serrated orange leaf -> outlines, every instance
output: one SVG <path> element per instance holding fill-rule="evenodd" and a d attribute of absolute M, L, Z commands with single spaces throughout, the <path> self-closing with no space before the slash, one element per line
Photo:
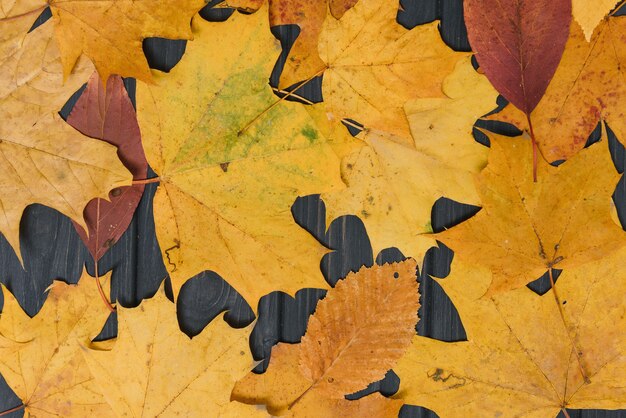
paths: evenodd
<path fill-rule="evenodd" d="M 611 197 L 620 176 L 614 168 L 606 141 L 597 142 L 557 168 L 541 160 L 538 167 L 539 182 L 534 184 L 531 174 L 532 161 L 527 156 L 531 151 L 531 144 L 527 137 L 509 138 L 492 135 L 488 166 L 475 179 L 482 203 L 482 210 L 471 219 L 434 236 L 467 261 L 488 267 L 493 273 L 493 280 L 488 293 L 501 292 L 521 287 L 540 277 L 550 268 L 567 269 L 605 257 L 626 244 L 626 234 L 614 221 L 611 215 Z"/>
<path fill-rule="evenodd" d="M 260 375 L 250 374 L 238 382 L 233 390 L 232 398 L 241 402 L 266 405 L 270 413 L 312 417 L 320 416 L 356 416 L 363 413 L 372 416 L 396 416 L 401 404 L 377 395 L 352 402 L 345 400 L 343 396 L 365 388 L 372 381 L 380 380 L 402 355 L 415 332 L 419 299 L 415 260 L 409 259 L 402 262 L 368 268 L 364 267 L 356 273 L 351 273 L 337 284 L 317 306 L 315 314 L 309 318 L 307 332 L 299 345 L 280 344 L 274 349 L 267 372 Z"/>

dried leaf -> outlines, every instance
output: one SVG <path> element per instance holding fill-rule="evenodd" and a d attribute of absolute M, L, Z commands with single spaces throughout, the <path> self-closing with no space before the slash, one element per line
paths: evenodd
<path fill-rule="evenodd" d="M 96 1 L 74 0 L 19 0 L 19 5 L 4 9 L 0 14 L 0 24 L 14 26 L 16 21 L 20 21 L 21 31 L 10 29 L 17 39 L 24 36 L 39 14 L 47 7 L 51 8 L 56 42 L 60 50 L 64 74 L 67 78 L 74 68 L 80 56 L 84 54 L 91 59 L 103 80 L 107 80 L 112 73 L 136 78 L 149 82 L 151 78 L 149 67 L 143 54 L 142 43 L 146 37 L 162 37 L 172 39 L 191 39 L 191 33 L 189 25 L 192 16 L 206 4 L 205 0 L 160 0 L 157 5 L 152 0 L 102 0 Z"/>
<path fill-rule="evenodd" d="M 253 404 L 264 403 L 271 414 L 283 414 L 288 412 L 294 416 L 358 416 L 366 411 L 369 416 L 397 416 L 401 403 L 384 398 L 379 395 L 352 402 L 345 400 L 343 396 L 365 388 L 372 381 L 380 380 L 402 355 L 414 334 L 419 300 L 415 260 L 409 259 L 403 262 L 368 268 L 364 267 L 357 273 L 351 273 L 336 285 L 318 305 L 315 314 L 309 318 L 307 332 L 299 345 L 280 344 L 274 348 L 267 373 L 259 375 L 251 373 L 236 384 L 231 397 L 241 402 Z"/>
<path fill-rule="evenodd" d="M 407 102 L 404 107 L 417 150 L 457 169 L 478 172 L 486 165 L 488 148 L 477 143 L 472 136 L 473 126 L 478 119 L 496 108 L 497 93 L 485 76 L 477 73 L 474 69 L 468 56 L 458 61 L 453 72 L 445 78 L 442 87 L 445 98 L 420 98 Z"/>
<path fill-rule="evenodd" d="M 593 33 L 595 29 L 602 20 L 619 2 L 619 0 L 599 0 L 592 2 L 585 0 L 572 0 L 572 13 L 574 18 L 580 25 L 583 30 L 586 40 L 590 41 Z"/>
<path fill-rule="evenodd" d="M 328 68 L 324 72 L 322 89 L 327 110 L 337 119 L 348 118 L 357 120 L 368 128 L 386 131 L 410 139 L 410 131 L 403 108 L 404 104 L 411 99 L 427 97 L 444 97 L 441 89 L 443 80 L 454 68 L 457 61 L 468 54 L 455 52 L 448 48 L 441 40 L 436 22 L 420 26 L 408 31 L 396 22 L 398 3 L 386 0 L 361 0 L 338 20 L 331 16 L 327 17 L 319 40 L 319 53 Z M 406 144 L 412 146 L 412 141 Z"/>
<path fill-rule="evenodd" d="M 94 279 L 84 273 L 78 285 L 70 285 L 60 282 L 54 282 L 41 312 L 33 318 L 29 318 L 21 309 L 15 298 L 4 289 L 5 300 L 0 322 L 0 371 L 8 384 L 22 401 L 27 415 L 41 417 L 84 417 L 89 416 L 110 417 L 114 415 L 99 392 L 81 353 L 81 342 L 98 334 L 109 313 L 100 299 Z"/>
<path fill-rule="evenodd" d="M 503 2 L 499 0 L 466 0 L 464 4 L 464 14 L 470 43 L 482 70 L 499 92 L 514 105 L 526 114 L 530 114 L 542 97 L 559 63 L 567 40 L 571 17 L 571 0 L 514 0 Z"/>
<path fill-rule="evenodd" d="M 623 383 L 626 370 L 623 335 L 626 329 L 622 296 L 626 290 L 626 276 L 614 266 L 621 264 L 626 254 L 623 248 L 599 261 L 563 271 L 556 284 L 557 302 L 553 291 L 540 296 L 525 287 L 488 298 L 481 298 L 493 280 L 489 271 L 455 258 L 449 278 L 437 280 L 457 308 L 467 334 L 468 341 L 449 343 L 423 337 L 415 337 L 410 350 L 393 370 L 400 376 L 401 384 L 398 394 L 405 402 L 428 407 L 441 417 L 512 416 L 533 418 L 556 417 L 562 408 L 581 409 L 626 409 L 626 394 Z"/>
<path fill-rule="evenodd" d="M 133 175 L 133 179 L 145 179 L 147 175 L 147 163 L 141 143 L 141 137 L 134 109 L 124 87 L 122 79 L 117 76 L 111 77 L 105 89 L 96 72 L 91 77 L 86 89 L 77 102 L 67 120 L 68 123 L 86 135 L 105 141 L 117 147 L 119 158 Z M 109 192 L 109 200 L 97 198 L 90 201 L 84 211 L 84 218 L 88 228 L 88 234 L 77 223 L 73 224 L 95 261 L 99 260 L 127 229 L 143 194 L 145 184 L 135 184 L 130 186 L 116 188 Z"/>
<path fill-rule="evenodd" d="M 362 137 L 367 146 L 355 150 L 341 161 L 342 176 L 348 187 L 342 190 L 322 194 L 327 209 L 326 216 L 328 222 L 342 215 L 355 214 L 359 216 L 365 225 L 375 253 L 385 248 L 396 247 L 406 254 L 422 255 L 435 244 L 433 238 L 422 234 L 432 233 L 431 218 L 432 205 L 440 198 L 444 196 L 460 201 L 476 204 L 480 203 L 473 181 L 473 172 L 456 168 L 426 154 L 398 144 L 395 138 L 383 132 L 370 131 Z M 443 142 L 439 148 L 432 142 L 432 149 L 449 150 L 448 160 L 453 155 L 454 149 Z M 482 145 L 475 143 L 470 135 L 465 135 L 465 139 L 482 154 Z"/>
<path fill-rule="evenodd" d="M 343 188 L 339 173 L 339 160 L 330 144 L 302 105 L 295 103 L 277 102 L 266 79 L 281 49 L 270 33 L 267 20 L 261 11 L 250 16 L 236 14 L 223 24 L 194 19 L 193 26 L 197 42 L 190 43 L 182 60 L 167 76 L 154 72 L 159 86 L 137 85 L 138 116 L 149 163 L 160 176 L 161 182 L 155 198 L 155 217 L 158 239 L 176 292 L 184 281 L 206 269 L 216 270 L 256 309 L 260 297 L 276 289 L 292 293 L 304 287 L 327 287 L 319 271 L 319 259 L 326 250 L 293 220 L 290 209 L 297 196 Z"/>
<path fill-rule="evenodd" d="M 572 25 L 565 52 L 556 73 L 543 98 L 532 115 L 533 127 L 539 147 L 545 159 L 552 161 L 567 159 L 583 148 L 589 136 L 600 120 L 606 121 L 622 142 L 626 136 L 626 96 L 625 67 L 622 63 L 626 62 L 626 40 L 623 35 L 626 31 L 626 17 L 610 17 L 596 28 L 590 43 L 585 40 L 583 33 L 577 25 Z M 528 129 L 525 117 L 509 106 L 503 111 L 490 118 L 513 123 L 522 129 Z"/>
<path fill-rule="evenodd" d="M 318 1 L 296 0 L 269 0 L 269 17 L 271 26 L 288 25 L 298 25 L 300 30 L 298 36 L 288 53 L 278 86 L 281 89 L 311 78 L 326 66 L 318 54 L 318 42 L 323 23 L 327 16 L 328 9 L 333 18 L 340 19 L 344 13 L 356 4 L 358 0 L 330 0 Z M 264 0 L 228 0 L 228 5 L 246 11 L 255 11 L 263 4 Z"/>
<path fill-rule="evenodd" d="M 169 301 L 162 288 L 154 298 L 144 301 L 137 309 L 118 308 L 118 338 L 112 349 L 102 349 L 96 344 L 83 349 L 83 354 L 97 384 L 110 406 L 118 416 L 172 416 L 257 417 L 268 416 L 264 411 L 229 401 L 230 391 L 235 381 L 249 371 L 254 365 L 248 349 L 248 338 L 252 325 L 242 329 L 233 329 L 220 317 L 216 318 L 198 335 L 192 340 L 180 330 L 176 319 L 175 305 Z"/>
<path fill-rule="evenodd" d="M 93 67 L 83 60 L 79 60 L 74 72 L 64 83 L 58 49 L 49 39 L 52 34 L 52 27 L 44 25 L 26 36 L 20 48 L 10 50 L 0 63 L 4 76 L 0 85 L 0 113 L 3 119 L 0 129 L 0 203 L 1 207 L 0 230 L 19 255 L 19 223 L 24 208 L 33 203 L 40 203 L 54 208 L 84 225 L 82 218 L 83 209 L 89 200 L 97 196 L 106 196 L 110 189 L 130 182 L 129 174 L 117 157 L 114 146 L 85 137 L 66 124 L 57 113 L 66 101 L 93 71 Z"/>
<path fill-rule="evenodd" d="M 488 267 L 493 272 L 493 282 L 488 290 L 490 294 L 518 288 L 540 277 L 551 267 L 565 269 L 603 258 L 622 247 L 626 243 L 624 231 L 615 223 L 611 215 L 611 197 L 620 176 L 615 170 L 605 141 L 593 145 L 557 168 L 539 161 L 539 183 L 533 183 L 530 173 L 531 160 L 525 157 L 530 153 L 531 145 L 527 138 L 508 138 L 493 135 L 488 165 L 477 178 L 476 183 L 482 202 L 482 210 L 471 219 L 435 236 L 467 261 Z"/>

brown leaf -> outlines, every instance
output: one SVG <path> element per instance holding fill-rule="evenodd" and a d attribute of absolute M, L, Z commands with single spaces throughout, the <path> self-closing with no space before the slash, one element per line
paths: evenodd
<path fill-rule="evenodd" d="M 235 385 L 232 398 L 241 402 L 255 404 L 264 403 L 270 413 L 284 413 L 289 411 L 295 416 L 342 416 L 339 412 L 345 408 L 364 408 L 359 402 L 370 402 L 386 414 L 372 416 L 396 416 L 400 405 L 384 398 L 375 401 L 376 397 L 354 402 L 345 401 L 344 396 L 365 388 L 371 382 L 382 379 L 387 371 L 392 368 L 408 346 L 415 331 L 419 301 L 418 285 L 415 277 L 416 263 L 412 258 L 403 262 L 368 268 L 364 267 L 356 273 L 351 273 L 336 285 L 318 305 L 315 313 L 309 320 L 307 332 L 300 345 L 279 344 L 274 350 L 268 371 L 261 375 L 251 373 Z M 320 413 L 320 404 L 336 411 L 331 415 Z"/>
<path fill-rule="evenodd" d="M 574 267 L 606 256 L 626 244 L 625 233 L 613 220 L 611 214 L 611 196 L 620 177 L 614 168 L 606 141 L 595 144 L 560 166 L 554 167 L 541 160 L 539 166 L 539 183 L 533 183 L 530 174 L 530 159 L 525 157 L 530 153 L 531 145 L 527 138 L 508 138 L 493 135 L 491 139 L 491 147 L 488 164 L 477 178 L 476 183 L 482 202 L 482 210 L 470 220 L 436 235 L 437 239 L 442 241 L 468 262 L 486 266 L 493 272 L 493 281 L 488 292 L 496 293 L 521 287 L 543 275 L 551 267 L 562 269 Z"/>
<path fill-rule="evenodd" d="M 147 175 L 147 163 L 141 142 L 141 137 L 134 108 L 125 90 L 122 79 L 118 76 L 110 77 L 105 91 L 98 74 L 94 73 L 90 79 L 88 85 L 68 117 L 67 122 L 85 135 L 99 139 L 118 147 L 118 155 L 121 161 L 132 174 L 134 179 L 145 179 Z M 109 200 L 97 198 L 90 201 L 84 211 L 84 218 L 88 228 L 88 234 L 78 223 L 73 224 L 95 261 L 99 260 L 127 229 L 144 191 L 145 184 L 136 184 L 115 188 L 109 192 Z"/>
<path fill-rule="evenodd" d="M 508 100 L 525 113 L 529 114 L 541 99 L 558 65 L 566 43 L 571 19 L 571 0 L 465 0 L 464 5 L 464 13 L 470 43 L 483 70 L 496 89 Z"/>

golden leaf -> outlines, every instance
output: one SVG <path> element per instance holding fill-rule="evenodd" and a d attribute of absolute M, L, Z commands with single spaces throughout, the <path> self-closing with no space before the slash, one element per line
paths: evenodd
<path fill-rule="evenodd" d="M 338 156 L 333 152 L 338 143 L 325 137 L 318 126 L 322 119 L 313 117 L 298 103 L 277 102 L 267 82 L 267 76 L 280 49 L 269 30 L 267 20 L 262 11 L 250 16 L 236 14 L 224 23 L 210 23 L 198 18 L 192 23 L 197 41 L 190 44 L 182 61 L 166 76 L 155 71 L 158 86 L 137 85 L 138 116 L 148 160 L 160 177 L 161 184 L 155 198 L 155 215 L 158 239 L 176 292 L 185 280 L 207 269 L 213 269 L 230 282 L 255 310 L 260 297 L 276 289 L 292 293 L 304 287 L 327 287 L 319 271 L 319 260 L 326 250 L 293 220 L 290 209 L 297 196 L 342 188 Z"/>
<path fill-rule="evenodd" d="M 109 313 L 99 296 L 96 284 L 91 277 L 84 273 L 77 286 L 54 281 L 43 308 L 34 318 L 30 318 L 22 311 L 14 297 L 4 289 L 5 300 L 3 311 L 0 317 L 0 371 L 8 384 L 22 401 L 27 415 L 41 417 L 84 417 L 89 416 L 110 417 L 114 415 L 99 392 L 81 353 L 81 342 L 98 334 Z"/>
<path fill-rule="evenodd" d="M 401 402 L 389 400 L 379 395 L 369 396 L 357 401 L 346 401 L 343 396 L 365 388 L 372 381 L 380 380 L 402 355 L 415 332 L 419 302 L 418 284 L 416 278 L 416 263 L 412 258 L 402 262 L 368 268 L 364 267 L 356 273 L 351 273 L 337 284 L 317 306 L 315 314 L 309 318 L 307 332 L 299 345 L 280 344 L 274 348 L 267 373 L 259 375 L 251 373 L 236 384 L 232 394 L 232 399 L 251 404 L 265 404 L 271 414 L 289 413 L 294 416 L 358 416 L 365 414 L 372 416 L 397 416 Z"/>
<path fill-rule="evenodd" d="M 13 7 L 0 11 L 0 25 L 11 27 L 10 32 L 18 39 L 24 36 L 37 17 L 47 6 L 51 9 L 56 41 L 61 52 L 61 59 L 65 76 L 69 76 L 81 55 L 85 55 L 91 59 L 103 80 L 108 80 L 109 75 L 116 74 L 127 77 L 133 77 L 149 82 L 151 75 L 147 62 L 143 54 L 142 43 L 145 38 L 154 37 L 162 37 L 172 39 L 191 39 L 189 23 L 192 16 L 206 4 L 205 0 L 162 0 L 157 3 L 151 0 L 30 0 L 24 1 L 20 0 Z M 22 30 L 12 29 L 19 24 Z"/>
<path fill-rule="evenodd" d="M 593 2 L 589 2 L 585 0 L 572 0 L 572 13 L 574 18 L 580 25 L 583 30 L 586 40 L 590 42 L 594 30 L 601 21 L 619 2 L 619 0 L 600 0 Z"/>
<path fill-rule="evenodd" d="M 455 258 L 450 276 L 444 279 L 436 279 L 457 308 L 467 334 L 467 341 L 448 343 L 417 336 L 405 356 L 394 369 L 401 379 L 400 389 L 396 396 L 408 403 L 427 407 L 443 418 L 484 416 L 521 417 L 535 418 L 556 417 L 560 409 L 626 409 L 626 394 L 623 383 L 626 366 L 623 335 L 626 330 L 623 301 L 620 296 L 626 291 L 626 276 L 616 267 L 626 255 L 622 249 L 600 261 L 563 271 L 556 282 L 555 290 L 540 296 L 525 287 L 485 298 L 481 297 L 493 281 L 489 271 Z"/>
<path fill-rule="evenodd" d="M 200 334 L 191 339 L 180 330 L 176 318 L 175 305 L 168 300 L 162 287 L 153 298 L 145 301 L 137 308 L 129 309 L 118 307 L 118 337 L 113 347 L 103 349 L 96 344 L 83 350 L 84 357 L 102 394 L 118 416 L 158 416 L 263 417 L 268 415 L 259 409 L 229 401 L 230 391 L 235 381 L 247 373 L 254 365 L 248 349 L 248 337 L 253 325 L 240 329 L 231 328 L 223 319 L 223 315 L 214 319 Z"/>
<path fill-rule="evenodd" d="M 338 19 L 359 0 L 326 0 L 320 1 L 298 0 L 269 0 L 269 17 L 271 26 L 288 25 L 297 24 L 300 31 L 295 41 L 288 52 L 284 67 L 281 74 L 278 87 L 281 89 L 311 78 L 326 66 L 321 59 L 318 53 L 318 42 L 323 23 L 327 16 L 329 9 L 331 17 Z M 226 4 L 244 11 L 255 11 L 262 5 L 265 0 L 228 0 Z"/>
<path fill-rule="evenodd" d="M 471 172 L 449 166 L 437 159 L 398 144 L 393 137 L 383 132 L 368 131 L 363 137 L 367 146 L 355 150 L 342 160 L 342 176 L 348 187 L 342 190 L 322 194 L 327 208 L 326 216 L 328 222 L 340 216 L 350 214 L 358 215 L 365 225 L 375 252 L 390 247 L 396 247 L 405 253 L 420 256 L 436 243 L 431 237 L 423 234 L 432 233 L 431 219 L 432 205 L 440 198 L 445 196 L 456 200 L 476 204 L 480 204 Z M 474 141 L 471 136 L 466 136 L 467 141 Z"/>
<path fill-rule="evenodd" d="M 457 61 L 468 54 L 455 52 L 448 48 L 441 39 L 435 22 L 417 27 L 408 31 L 395 21 L 399 3 L 386 0 L 361 0 L 338 20 L 331 16 L 326 19 L 319 41 L 319 55 L 328 67 L 324 72 L 322 90 L 327 108 L 337 119 L 350 118 L 357 120 L 368 128 L 386 131 L 410 139 L 409 127 L 403 108 L 406 102 L 412 99 L 445 97 L 441 91 L 443 79 L 453 70 Z"/>
<path fill-rule="evenodd" d="M 472 136 L 473 126 L 477 120 L 495 108 L 498 94 L 486 77 L 476 72 L 472 66 L 470 57 L 465 57 L 458 61 L 453 72 L 444 79 L 442 87 L 445 98 L 417 98 L 406 103 L 404 107 L 417 150 L 454 168 L 474 172 L 480 171 L 486 165 L 488 149 L 475 141 Z"/>
<path fill-rule="evenodd" d="M 536 184 L 532 179 L 531 142 L 526 138 L 509 138 L 492 135 L 488 166 L 477 177 L 476 183 L 482 202 L 482 210 L 471 219 L 435 236 L 467 261 L 488 267 L 494 273 L 489 293 L 505 291 L 523 286 L 541 276 L 550 268 L 566 269 L 605 257 L 626 244 L 625 233 L 614 221 L 611 215 L 611 197 L 619 178 L 612 162 L 606 141 L 595 144 L 581 152 L 559 167 L 554 167 L 540 159 L 538 168 L 539 180 Z"/>
<path fill-rule="evenodd" d="M 73 73 L 64 84 L 58 48 L 55 43 L 50 41 L 53 27 L 44 25 L 29 33 L 17 47 L 13 39 L 1 45 L 4 56 L 0 65 L 4 75 L 0 84 L 0 113 L 3 121 L 0 128 L 0 230 L 19 255 L 19 224 L 24 208 L 35 202 L 55 208 L 84 226 L 83 209 L 93 197 L 106 197 L 110 189 L 130 182 L 131 176 L 118 159 L 115 147 L 98 140 L 91 139 L 81 134 L 65 123 L 57 113 L 68 99 L 92 73 L 93 67 L 84 60 L 79 60 Z"/>

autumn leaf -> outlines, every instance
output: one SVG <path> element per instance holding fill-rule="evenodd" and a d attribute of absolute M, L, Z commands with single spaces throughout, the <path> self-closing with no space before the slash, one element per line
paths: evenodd
<path fill-rule="evenodd" d="M 339 171 L 339 158 L 304 107 L 296 103 L 278 102 L 267 82 L 267 76 L 280 49 L 269 30 L 267 20 L 261 11 L 250 16 L 234 15 L 226 23 L 211 23 L 198 18 L 193 21 L 194 35 L 198 41 L 190 44 L 182 61 L 167 75 L 155 72 L 156 86 L 140 84 L 137 92 L 138 116 L 149 163 L 159 175 L 160 185 L 154 200 L 157 235 L 176 292 L 185 280 L 209 268 L 218 272 L 256 309 L 260 297 L 276 289 L 292 293 L 304 287 L 328 287 L 319 270 L 319 260 L 326 250 L 294 222 L 289 210 L 297 196 L 343 188 Z"/>
<path fill-rule="evenodd" d="M 626 394 L 623 383 L 626 367 L 623 337 L 625 330 L 623 295 L 626 285 L 626 277 L 618 267 L 626 255 L 623 248 L 599 261 L 563 271 L 556 282 L 555 290 L 540 296 L 525 287 L 488 298 L 481 297 L 494 280 L 488 270 L 455 258 L 450 276 L 444 279 L 436 279 L 457 308 L 467 334 L 467 341 L 448 343 L 416 335 L 409 351 L 394 369 L 401 381 L 397 396 L 408 403 L 427 407 L 443 418 L 483 416 L 524 417 L 533 418 L 556 417 L 561 409 L 626 409 Z M 560 298 L 555 304 L 555 293 Z"/>
<path fill-rule="evenodd" d="M 619 2 L 619 0 L 600 0 L 592 3 L 584 0 L 572 0 L 572 13 L 574 18 L 579 24 L 583 30 L 586 40 L 590 42 L 594 30 L 601 21 Z"/>
<path fill-rule="evenodd" d="M 605 257 L 620 248 L 626 243 L 624 232 L 614 221 L 611 215 L 611 198 L 620 176 L 615 170 L 605 141 L 592 145 L 559 167 L 554 167 L 541 160 L 538 167 L 539 183 L 533 183 L 530 174 L 531 162 L 526 158 L 532 146 L 527 137 L 509 138 L 492 135 L 488 165 L 475 180 L 482 203 L 482 210 L 471 219 L 434 236 L 467 261 L 488 267 L 493 272 L 493 282 L 489 289 L 489 294 L 506 291 L 520 287 L 540 277 L 550 268 L 567 269 Z"/>
<path fill-rule="evenodd" d="M 516 0 L 504 2 L 497 0 L 469 0 L 464 3 L 464 14 L 470 43 L 482 70 L 497 90 L 510 102 L 525 114 L 529 124 L 531 123 L 531 114 L 541 99 L 556 70 L 564 50 L 571 19 L 571 0 Z M 533 168 L 533 179 L 537 181 L 537 138 L 531 128 Z M 544 142 L 551 138 L 543 138 Z"/>
<path fill-rule="evenodd" d="M 626 17 L 609 17 L 595 29 L 591 42 L 586 41 L 582 31 L 577 25 L 572 25 L 569 39 L 559 67 L 543 98 L 533 113 L 533 128 L 541 151 L 545 159 L 552 161 L 567 159 L 583 148 L 589 136 L 600 120 L 607 122 L 620 140 L 626 139 L 625 112 L 626 84 L 624 80 L 625 71 L 623 63 L 626 59 L 626 43 L 622 35 L 626 30 Z M 523 129 L 527 129 L 527 123 L 524 117 L 513 108 L 507 107 L 502 112 L 492 115 L 491 119 L 501 120 L 512 123 Z"/>
<path fill-rule="evenodd" d="M 397 2 L 382 0 L 361 0 L 338 20 L 331 16 L 326 18 L 319 41 L 319 53 L 327 68 L 323 72 L 322 92 L 328 110 L 336 119 L 349 118 L 357 120 L 367 128 L 386 131 L 404 138 L 410 138 L 410 131 L 403 107 L 407 101 L 417 98 L 432 98 L 445 97 L 441 91 L 443 79 L 453 70 L 457 61 L 468 54 L 455 52 L 448 48 L 441 39 L 435 22 L 417 27 L 409 31 L 396 23 Z"/>
<path fill-rule="evenodd" d="M 443 80 L 442 90 L 446 97 L 442 98 L 417 98 L 406 103 L 404 107 L 414 141 L 417 150 L 455 168 L 475 172 L 479 171 L 486 165 L 488 148 L 477 143 L 472 136 L 473 127 L 477 120 L 495 108 L 498 94 L 485 77 L 474 70 L 469 56 L 458 61 L 453 72 Z"/>
<path fill-rule="evenodd" d="M 223 417 L 263 417 L 268 415 L 261 410 L 229 401 L 230 391 L 235 381 L 249 371 L 254 365 L 248 349 L 248 339 L 252 325 L 242 329 L 233 329 L 223 320 L 223 316 L 216 318 L 199 334 L 191 339 L 180 330 L 176 318 L 175 305 L 168 300 L 162 287 L 153 298 L 145 301 L 137 308 L 131 309 L 118 307 L 118 338 L 111 349 L 103 348 L 97 343 L 91 343 L 89 348 L 83 348 L 84 357 L 101 392 L 117 416 L 200 416 Z"/>
<path fill-rule="evenodd" d="M 559 63 L 567 40 L 571 17 L 571 0 L 517 0 L 506 2 L 495 0 L 469 0 L 464 3 L 464 14 L 470 43 L 482 70 L 496 88 L 508 100 L 524 113 L 530 114 L 542 97 Z"/>
<path fill-rule="evenodd" d="M 42 310 L 33 318 L 29 318 L 21 309 L 16 299 L 4 288 L 4 306 L 0 319 L 0 371 L 8 384 L 24 403 L 15 410 L 24 409 L 27 416 L 48 417 L 56 416 L 73 417 L 95 416 L 102 417 L 114 416 L 98 390 L 81 353 L 81 342 L 98 334 L 109 313 L 100 300 L 96 286 L 85 272 L 76 286 L 54 281 Z"/>
<path fill-rule="evenodd" d="M 323 23 L 329 11 L 331 16 L 336 19 L 340 19 L 344 13 L 356 4 L 358 0 L 331 0 L 317 1 L 295 0 L 269 0 L 269 14 L 270 26 L 289 25 L 298 25 L 300 31 L 297 38 L 289 50 L 279 82 L 278 88 L 282 89 L 311 78 L 326 66 L 318 54 L 318 42 Z M 257 10 L 266 0 L 228 0 L 226 4 L 248 12 Z"/>
<path fill-rule="evenodd" d="M 337 284 L 317 306 L 315 314 L 309 318 L 306 334 L 299 345 L 278 344 L 273 350 L 268 370 L 262 375 L 251 373 L 235 384 L 232 395 L 232 399 L 251 404 L 265 403 L 269 413 L 281 415 L 287 413 L 293 416 L 383 416 L 396 417 L 402 402 L 389 400 L 379 395 L 369 396 L 357 401 L 347 401 L 344 396 L 365 388 L 372 381 L 380 380 L 402 355 L 414 334 L 419 304 L 418 286 L 415 275 L 416 263 L 412 258 L 403 262 L 371 267 L 363 267 L 356 273 L 351 273 Z"/>
<path fill-rule="evenodd" d="M 117 76 L 112 76 L 107 84 L 106 91 L 96 72 L 91 77 L 86 89 L 75 105 L 67 120 L 68 123 L 86 135 L 103 140 L 118 147 L 118 156 L 135 179 L 145 179 L 147 175 L 147 163 L 141 143 L 141 137 L 134 109 L 124 87 L 122 79 Z M 94 198 L 87 205 L 84 211 L 84 216 L 88 229 L 88 233 L 78 224 L 74 224 L 79 235 L 87 247 L 94 260 L 98 261 L 125 232 L 142 197 L 145 184 L 135 184 L 117 188 L 109 192 L 109 199 Z"/>
<path fill-rule="evenodd" d="M 205 0 L 161 0 L 157 4 L 150 0 L 101 0 L 97 1 L 79 0 L 21 0 L 0 13 L 0 25 L 21 25 L 21 31 L 11 29 L 17 40 L 24 36 L 39 14 L 48 6 L 51 10 L 56 42 L 61 53 L 64 76 L 69 77 L 81 55 L 86 55 L 94 64 L 103 80 L 114 74 L 140 79 L 148 82 L 152 80 L 148 64 L 143 54 L 142 43 L 146 37 L 160 37 L 172 39 L 191 39 L 191 33 L 189 24 L 193 15 L 205 5 Z"/>
<path fill-rule="evenodd" d="M 342 160 L 341 171 L 348 188 L 321 194 L 327 206 L 326 217 L 328 224 L 339 216 L 353 214 L 359 216 L 365 225 L 375 252 L 390 247 L 396 247 L 405 253 L 422 255 L 436 243 L 431 237 L 423 234 L 432 233 L 431 218 L 432 206 L 442 196 L 476 205 L 480 203 L 473 181 L 473 173 L 467 170 L 458 169 L 420 151 L 408 149 L 392 136 L 384 132 L 369 131 L 361 136 L 367 146 L 354 150 Z M 481 145 L 475 142 L 469 133 L 463 138 L 477 149 L 477 155 L 483 154 Z M 432 143 L 432 149 L 448 150 L 450 159 L 455 148 Z"/>
<path fill-rule="evenodd" d="M 0 64 L 4 75 L 0 88 L 0 114 L 3 120 L 0 130 L 0 178 L 0 203 L 2 215 L 0 219 L 0 230 L 19 255 L 19 223 L 25 207 L 35 202 L 55 208 L 84 226 L 82 218 L 83 209 L 89 200 L 98 196 L 104 196 L 115 187 L 130 182 L 129 174 L 117 157 L 114 146 L 84 136 L 65 123 L 57 113 L 63 105 L 93 71 L 93 66 L 80 59 L 72 74 L 64 83 L 58 48 L 50 40 L 52 27 L 43 25 L 24 37 L 22 48 L 11 49 Z"/>

